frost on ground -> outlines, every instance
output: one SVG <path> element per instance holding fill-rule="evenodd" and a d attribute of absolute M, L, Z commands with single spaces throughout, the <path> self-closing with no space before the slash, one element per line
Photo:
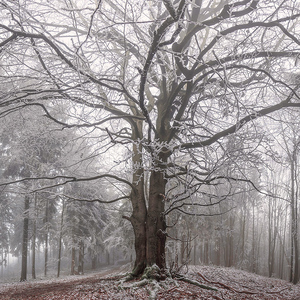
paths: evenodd
<path fill-rule="evenodd" d="M 163 299 L 167 300 L 186 299 L 201 299 L 205 300 L 214 299 L 220 300 L 235 299 L 253 299 L 300 300 L 300 284 L 294 285 L 282 280 L 264 277 L 243 271 L 230 268 L 224 268 L 208 266 L 196 266 L 190 268 L 189 272 L 176 280 L 168 278 L 164 281 L 156 282 L 149 280 L 123 282 L 120 270 L 114 270 L 83 276 L 70 276 L 63 279 L 50 280 L 46 281 L 37 281 L 9 284 L 4 284 L 0 286 L 0 299 L 20 300 L 25 299 L 122 299 Z"/>

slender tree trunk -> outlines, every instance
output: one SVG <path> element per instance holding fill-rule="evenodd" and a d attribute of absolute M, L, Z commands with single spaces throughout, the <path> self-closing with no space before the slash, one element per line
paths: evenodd
<path fill-rule="evenodd" d="M 292 155 L 291 164 L 291 241 L 292 245 L 291 254 L 291 266 L 290 281 L 294 283 L 294 284 L 298 283 L 299 279 L 299 265 L 298 242 L 298 229 L 297 210 L 296 187 L 296 158 L 297 149 L 295 146 L 295 148 Z"/>
<path fill-rule="evenodd" d="M 62 244 L 63 229 L 64 215 L 64 211 L 65 207 L 64 200 L 62 200 L 62 211 L 61 215 L 60 230 L 59 238 L 58 257 L 57 275 L 58 278 L 60 276 L 61 260 Z"/>
<path fill-rule="evenodd" d="M 242 264 L 244 264 L 245 252 L 245 237 L 246 221 L 246 214 L 243 210 L 242 217 L 242 222 L 241 226 L 242 230 L 240 231 L 242 231 L 241 235 L 242 233 L 242 239 L 241 250 L 242 254 L 241 252 L 241 258 Z"/>
<path fill-rule="evenodd" d="M 36 279 L 36 269 L 35 265 L 36 257 L 36 220 L 34 220 L 33 224 L 33 228 L 32 245 L 32 279 Z"/>
<path fill-rule="evenodd" d="M 79 244 L 79 248 L 78 265 L 78 274 L 83 274 L 84 270 L 84 242 L 82 238 Z"/>
<path fill-rule="evenodd" d="M 45 228 L 46 232 L 45 235 L 45 252 L 44 269 L 44 274 L 45 278 L 47 276 L 48 260 L 48 243 L 49 233 L 48 235 L 49 227 L 48 229 L 49 225 L 48 223 L 49 219 L 49 207 L 48 198 L 46 201 L 45 222 Z"/>
<path fill-rule="evenodd" d="M 197 254 L 197 243 L 195 238 L 193 245 L 193 264 L 196 265 L 197 265 L 196 252 Z"/>
<path fill-rule="evenodd" d="M 97 257 L 93 251 L 92 256 L 92 270 L 95 270 L 97 266 Z"/>
<path fill-rule="evenodd" d="M 180 245 L 181 245 L 181 249 L 180 253 L 181 253 L 180 259 L 180 263 L 183 264 L 184 264 L 185 260 L 186 252 L 185 254 L 186 247 L 185 242 L 186 244 L 185 240 L 186 242 L 186 237 L 184 233 L 181 238 Z"/>
<path fill-rule="evenodd" d="M 221 262 L 221 240 L 220 236 L 217 236 L 216 241 L 216 265 L 219 266 L 220 266 Z"/>
<path fill-rule="evenodd" d="M 37 195 L 35 192 L 34 199 L 34 206 L 35 218 L 33 222 L 33 226 L 32 243 L 32 278 L 35 279 L 36 279 L 36 268 L 35 264 L 36 260 L 36 228 L 37 210 Z"/>
<path fill-rule="evenodd" d="M 273 274 L 274 270 L 274 259 L 275 237 L 273 233 L 274 227 L 273 223 L 274 221 L 274 213 L 273 208 L 271 204 L 271 199 L 269 199 L 269 210 L 268 219 L 269 223 L 268 242 L 268 270 L 269 276 L 270 278 Z"/>
<path fill-rule="evenodd" d="M 298 283 L 300 278 L 299 269 L 299 242 L 298 223 L 298 190 L 297 186 L 298 188 L 297 163 L 297 148 L 295 149 L 294 160 L 295 164 L 294 171 L 294 191 L 295 197 L 294 201 L 295 221 L 295 226 L 294 230 L 295 230 L 294 236 L 295 252 L 295 265 L 294 278 L 293 283 L 296 284 Z"/>
<path fill-rule="evenodd" d="M 209 263 L 209 246 L 208 241 L 209 240 L 205 239 L 204 244 L 204 262 L 207 266 Z"/>
<path fill-rule="evenodd" d="M 252 223 L 252 264 L 251 262 L 252 268 L 252 272 L 255 273 L 256 273 L 256 255 L 255 250 L 256 246 L 255 235 L 255 202 L 253 198 L 252 211 L 252 218 L 253 216 Z"/>
<path fill-rule="evenodd" d="M 110 251 L 107 250 L 106 253 L 107 254 L 106 257 L 107 265 L 110 265 Z"/>
<path fill-rule="evenodd" d="M 1 264 L 0 262 L 1 266 L 1 278 L 3 278 L 4 274 L 4 248 L 2 248 L 1 255 Z"/>
<path fill-rule="evenodd" d="M 71 251 L 71 275 L 75 275 L 76 271 L 75 273 L 75 259 L 76 259 L 75 255 L 76 253 L 74 245 L 73 244 Z"/>
<path fill-rule="evenodd" d="M 28 247 L 28 243 L 29 223 L 29 208 L 30 200 L 28 195 L 25 196 L 24 208 L 24 212 L 23 231 L 22 250 L 22 255 L 21 272 L 21 276 L 20 281 L 26 281 L 27 279 L 27 261 Z"/>
<path fill-rule="evenodd" d="M 229 229 L 230 227 L 229 239 L 228 244 L 229 242 L 229 261 L 228 263 L 229 267 L 233 266 L 234 264 L 234 247 L 233 243 L 234 233 L 233 234 L 234 226 L 234 219 L 230 214 L 229 219 Z"/>
<path fill-rule="evenodd" d="M 286 251 L 285 249 L 289 247 L 286 247 L 286 237 L 288 236 L 287 232 L 288 232 L 287 228 L 288 218 L 288 211 L 286 208 L 285 212 L 283 234 L 283 240 L 280 239 L 282 252 L 281 268 L 282 272 L 281 278 L 283 278 L 285 274 L 284 267 L 285 265 L 284 262 L 285 257 L 288 265 L 288 256 L 286 255 Z"/>
<path fill-rule="evenodd" d="M 47 276 L 48 260 L 48 233 L 46 233 L 45 236 L 45 249 L 44 264 L 44 274 L 45 278 Z"/>

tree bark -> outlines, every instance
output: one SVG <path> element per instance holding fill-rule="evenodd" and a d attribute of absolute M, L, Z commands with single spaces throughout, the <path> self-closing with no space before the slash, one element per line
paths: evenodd
<path fill-rule="evenodd" d="M 132 167 L 134 171 L 132 181 L 135 188 L 131 193 L 130 197 L 132 206 L 132 214 L 130 218 L 124 217 L 130 221 L 133 228 L 135 238 L 135 242 L 134 246 L 136 255 L 134 266 L 132 273 L 133 276 L 138 276 L 143 273 L 147 263 L 146 260 L 146 221 L 147 211 L 145 195 L 145 186 L 144 171 L 142 161 L 143 163 L 142 145 L 138 141 L 140 136 L 142 136 L 143 127 L 143 123 L 141 121 L 137 121 L 134 126 L 132 126 L 133 131 L 132 135 L 132 139 L 138 142 L 133 144 L 132 153 Z"/>
<path fill-rule="evenodd" d="M 161 154 L 158 159 L 157 170 L 156 172 L 156 165 L 150 176 L 149 197 L 149 202 L 148 209 L 146 231 L 147 229 L 147 265 L 151 266 L 155 263 L 161 270 L 166 268 L 165 254 L 166 234 L 166 222 L 164 214 L 164 203 L 165 197 L 166 179 L 164 178 L 163 165 L 167 160 L 167 156 Z"/>
<path fill-rule="evenodd" d="M 165 255 L 166 233 L 166 222 L 164 214 L 164 202 L 166 181 L 159 165 L 157 166 L 157 171 L 152 171 L 150 176 L 149 191 L 149 198 L 148 209 L 146 206 L 146 202 L 144 192 L 144 186 L 143 169 L 139 168 L 135 173 L 134 176 L 136 184 L 136 189 L 131 193 L 131 198 L 133 209 L 132 215 L 129 219 L 133 227 L 135 238 L 135 245 L 136 259 L 132 275 L 134 276 L 138 276 L 142 274 L 147 266 L 151 266 L 155 264 L 161 269 L 165 269 L 166 267 Z M 140 161 L 142 151 L 139 151 L 138 146 L 134 146 L 134 151 L 133 162 L 135 166 Z M 161 157 L 164 162 L 166 158 Z"/>

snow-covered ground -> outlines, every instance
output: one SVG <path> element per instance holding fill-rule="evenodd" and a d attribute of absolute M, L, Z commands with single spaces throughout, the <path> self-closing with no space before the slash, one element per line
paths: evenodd
<path fill-rule="evenodd" d="M 38 280 L 19 283 L 19 282 L 0 285 L 0 299 L 92 299 L 163 299 L 167 300 L 184 299 L 201 299 L 205 300 L 214 299 L 220 300 L 235 299 L 242 299 L 300 300 L 300 284 L 294 285 L 282 280 L 265 277 L 232 268 L 224 268 L 212 266 L 191 266 L 186 274 L 184 274 L 184 280 L 177 280 L 169 279 L 159 282 L 144 281 L 141 285 L 138 281 L 122 283 L 120 279 L 125 269 L 116 269 L 104 270 L 96 274 L 92 274 L 76 276 L 67 276 L 60 279 Z M 195 283 L 201 284 L 199 287 Z"/>

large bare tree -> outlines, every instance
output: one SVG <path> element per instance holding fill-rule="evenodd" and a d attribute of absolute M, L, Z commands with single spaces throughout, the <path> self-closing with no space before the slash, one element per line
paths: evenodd
<path fill-rule="evenodd" d="M 288 107 L 299 107 L 298 84 L 291 84 L 285 71 L 295 69 L 300 51 L 299 28 L 300 6 L 294 1 L 243 0 L 239 1 L 196 0 L 122 1 L 109 0 L 97 1 L 57 0 L 45 3 L 38 1 L 4 1 L 0 2 L 1 12 L 0 37 L 1 81 L 11 87 L 1 92 L 0 115 L 6 115 L 29 106 L 37 106 L 41 113 L 65 130 L 76 128 L 85 138 L 98 139 L 92 147 L 98 155 L 110 160 L 110 172 L 87 174 L 81 177 L 65 174 L 53 178 L 57 185 L 78 181 L 109 179 L 124 185 L 121 199 L 128 198 L 131 202 L 132 214 L 124 217 L 131 222 L 135 237 L 136 258 L 133 275 L 140 275 L 147 266 L 157 265 L 162 271 L 165 267 L 165 247 L 167 235 L 166 215 L 176 211 L 186 214 L 192 214 L 194 209 L 200 215 L 201 197 L 208 197 L 213 205 L 230 194 L 230 181 L 251 182 L 243 172 L 232 177 L 222 171 L 230 153 L 230 136 L 236 136 L 240 149 L 251 152 L 256 147 L 255 140 L 258 132 L 256 119 Z M 214 195 L 213 186 L 223 184 L 229 185 L 223 195 Z M 119 171 L 126 166 L 127 172 Z M 192 198 L 195 193 L 201 196 Z"/>

